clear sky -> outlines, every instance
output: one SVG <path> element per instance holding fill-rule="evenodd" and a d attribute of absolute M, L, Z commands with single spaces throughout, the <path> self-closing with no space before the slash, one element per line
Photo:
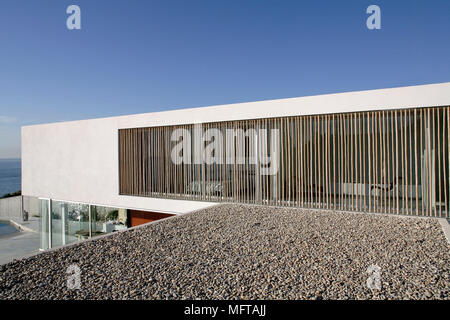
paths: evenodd
<path fill-rule="evenodd" d="M 450 0 L 421 1 L 337 0 L 326 1 L 214 0 L 149 1 L 137 0 L 94 1 L 58 0 L 0 0 L 0 158 L 20 157 L 20 126 L 48 122 L 82 119 L 192 107 L 360 90 L 444 82 L 450 81 Z M 81 30 L 67 30 L 66 25 L 66 9 L 71 3 L 81 7 Z M 366 9 L 371 3 L 381 7 L 381 30 L 369 30 L 366 26 Z"/>

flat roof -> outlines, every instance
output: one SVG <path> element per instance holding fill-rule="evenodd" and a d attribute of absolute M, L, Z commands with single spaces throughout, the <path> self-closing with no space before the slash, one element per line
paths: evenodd
<path fill-rule="evenodd" d="M 372 299 L 377 296 L 386 299 L 409 299 L 414 298 L 449 299 L 448 281 L 450 250 L 437 219 L 407 218 L 377 214 L 337 212 L 309 209 L 283 208 L 228 204 L 139 226 L 131 230 L 117 232 L 51 251 L 5 265 L 0 271 L 1 282 L 0 299 L 234 299 Z M 79 290 L 70 290 L 65 284 L 67 280 L 66 266 L 77 261 L 83 269 L 83 281 Z M 366 286 L 367 270 L 374 263 L 383 268 L 381 275 L 384 284 L 375 292 Z M 420 257 L 405 263 L 405 254 Z"/>
<path fill-rule="evenodd" d="M 35 125 L 32 126 L 63 125 L 85 121 L 115 121 L 118 128 L 130 128 L 203 123 L 280 117 L 304 115 L 311 115 L 368 111 L 402 109 L 420 107 L 450 106 L 450 82 L 442 83 L 393 88 L 350 92 L 281 99 L 250 102 L 185 109 L 119 116 L 113 117 Z"/>

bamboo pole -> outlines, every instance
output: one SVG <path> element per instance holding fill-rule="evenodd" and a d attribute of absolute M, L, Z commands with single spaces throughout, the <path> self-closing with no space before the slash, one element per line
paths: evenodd
<path fill-rule="evenodd" d="M 445 162 L 446 162 L 445 155 L 445 129 L 446 127 L 448 131 L 449 123 L 447 123 L 447 128 L 445 125 L 446 119 L 445 114 L 446 108 L 442 108 L 442 125 L 443 123 L 442 130 L 442 139 L 443 143 L 442 150 L 443 173 L 444 187 L 445 204 L 446 214 L 444 217 L 448 217 L 449 211 L 447 195 L 447 178 Z M 446 151 L 450 154 L 450 149 Z"/>
<path fill-rule="evenodd" d="M 448 158 L 448 174 L 450 177 L 450 107 L 447 107 L 447 124 L 446 129 L 447 127 L 447 138 L 448 146 L 447 150 Z M 447 182 L 448 180 L 448 191 L 449 203 L 447 203 L 447 208 L 446 206 L 447 212 L 447 218 L 450 218 L 450 210 L 449 206 L 450 200 L 450 182 L 447 177 L 446 180 Z"/>
<path fill-rule="evenodd" d="M 437 118 L 437 140 L 438 158 L 438 181 L 439 181 L 438 185 L 439 189 L 438 193 L 439 197 L 439 217 L 442 217 L 442 202 L 441 187 L 442 189 L 441 180 L 442 175 L 441 170 L 441 166 L 440 137 L 440 117 L 439 108 L 436 108 Z"/>
<path fill-rule="evenodd" d="M 450 193 L 448 179 L 450 169 L 449 140 L 450 107 L 445 107 L 407 110 L 379 111 L 360 113 L 302 116 L 203 124 L 202 130 L 217 129 L 223 133 L 223 144 L 230 138 L 244 153 L 244 162 L 238 163 L 234 154 L 232 163 L 228 168 L 226 163 L 177 164 L 171 161 L 171 153 L 174 143 L 170 138 L 175 129 L 194 130 L 194 125 L 188 125 L 127 129 L 120 129 L 118 133 L 119 181 L 119 194 L 181 199 L 195 199 L 207 201 L 227 201 L 247 203 L 347 210 L 367 210 L 375 212 L 390 212 L 445 217 L 449 215 L 448 202 Z M 274 146 L 269 134 L 262 142 L 263 136 L 258 134 L 261 128 L 280 130 L 279 169 L 277 176 L 256 176 L 258 163 L 249 158 L 251 154 L 259 160 L 263 156 L 270 156 Z M 227 128 L 243 130 L 245 137 L 228 137 Z M 228 149 L 220 149 L 221 162 L 225 162 Z M 222 191 L 218 193 L 212 189 L 217 183 Z"/>
<path fill-rule="evenodd" d="M 336 186 L 336 173 L 337 169 L 336 160 L 336 147 L 337 141 L 336 137 L 337 137 L 336 133 L 337 121 L 337 119 L 335 123 L 335 116 L 333 113 L 332 117 L 333 135 L 333 182 L 334 204 L 333 208 L 336 210 L 337 209 L 336 204 L 336 197 L 337 193 Z"/>

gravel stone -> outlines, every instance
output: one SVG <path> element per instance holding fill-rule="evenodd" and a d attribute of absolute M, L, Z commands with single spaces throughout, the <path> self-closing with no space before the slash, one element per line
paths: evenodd
<path fill-rule="evenodd" d="M 87 241 L 0 266 L 0 299 L 450 299 L 450 247 L 437 220 L 371 214 L 225 204 L 115 234 L 92 241 Z M 78 265 L 81 271 L 81 289 L 69 289 L 67 268 L 73 264 Z M 369 289 L 366 283 L 369 276 L 368 269 L 373 264 L 380 268 L 380 289 Z"/>

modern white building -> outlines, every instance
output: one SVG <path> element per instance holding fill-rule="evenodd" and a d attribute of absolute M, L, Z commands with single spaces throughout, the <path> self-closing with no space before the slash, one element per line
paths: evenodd
<path fill-rule="evenodd" d="M 397 214 L 449 217 L 450 185 L 450 83 L 436 84 L 245 103 L 77 121 L 28 126 L 22 127 L 22 194 L 41 198 L 41 248 L 46 249 L 171 215 L 184 213 L 223 202 L 230 202 L 354 211 L 381 212 Z"/>

